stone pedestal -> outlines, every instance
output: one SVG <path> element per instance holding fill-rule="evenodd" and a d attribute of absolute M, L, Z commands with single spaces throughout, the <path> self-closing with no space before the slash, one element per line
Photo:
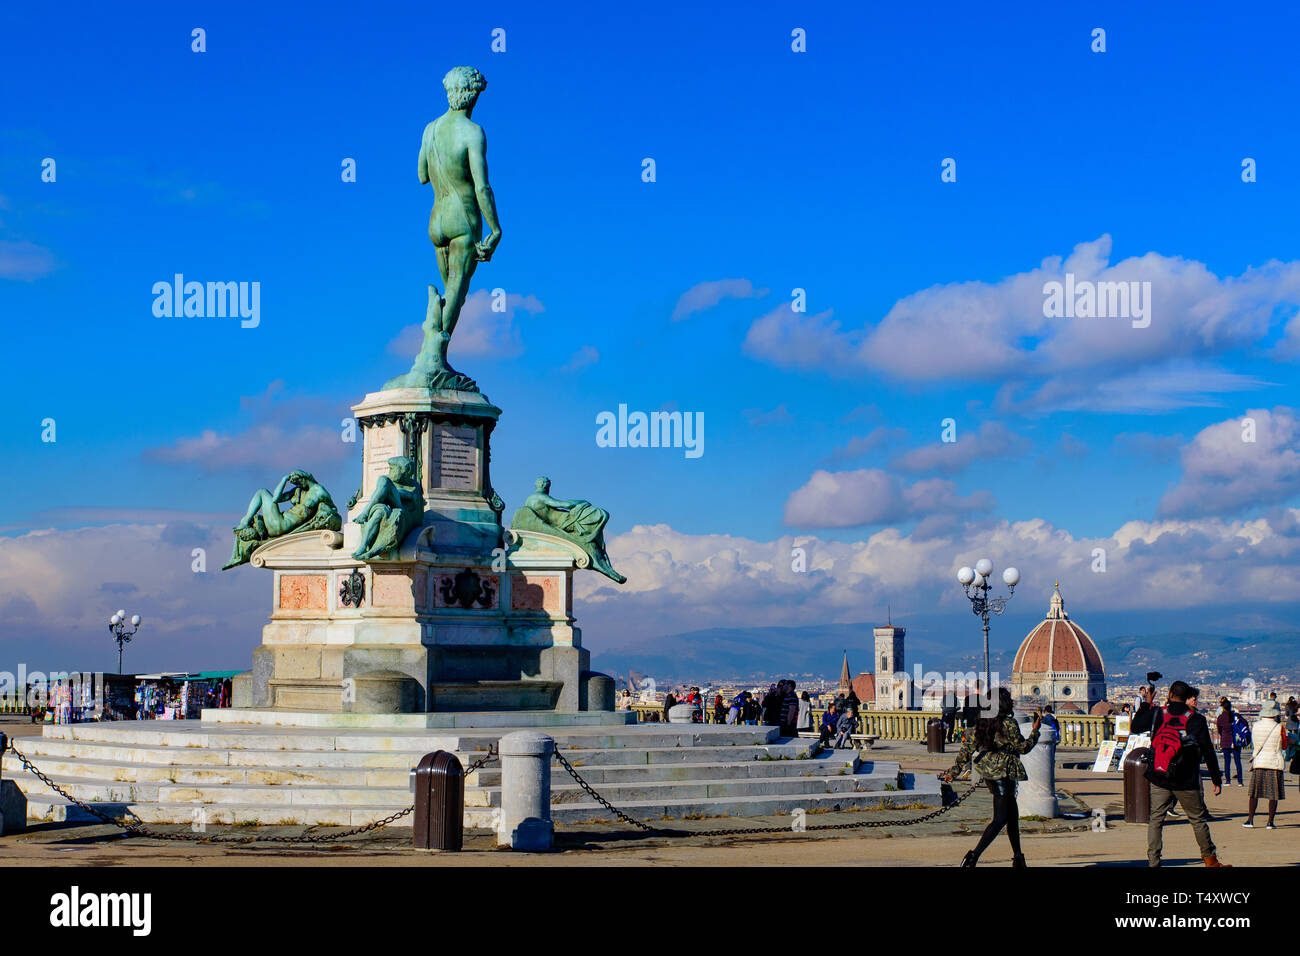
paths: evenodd
<path fill-rule="evenodd" d="M 590 667 L 572 611 L 572 574 L 590 560 L 575 544 L 546 534 L 504 531 L 500 520 L 504 507 L 490 481 L 490 435 L 501 411 L 477 393 L 398 389 L 370 394 L 354 408 L 363 436 L 362 482 L 341 532 L 306 532 L 273 539 L 253 553 L 250 564 L 273 571 L 273 611 L 255 655 L 246 705 L 284 710 L 350 713 L 517 710 L 581 711 L 591 707 L 584 678 Z M 365 562 L 353 558 L 362 528 L 353 519 L 364 513 L 378 479 L 397 455 L 415 460 L 426 503 L 423 521 L 387 559 Z M 595 707 L 608 702 L 603 686 Z"/>
<path fill-rule="evenodd" d="M 501 512 L 504 506 L 493 490 L 490 478 L 490 435 L 502 411 L 477 392 L 436 392 L 427 389 L 397 389 L 368 394 L 353 410 L 364 437 L 362 484 L 344 527 L 348 551 L 356 550 L 361 528 L 350 520 L 365 511 L 379 477 L 387 473 L 389 458 L 403 456 L 416 460 L 426 504 L 422 537 L 430 548 L 441 553 L 491 558 L 493 550 L 501 546 Z"/>

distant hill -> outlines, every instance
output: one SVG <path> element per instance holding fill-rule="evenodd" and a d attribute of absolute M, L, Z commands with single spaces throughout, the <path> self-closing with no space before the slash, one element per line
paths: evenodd
<path fill-rule="evenodd" d="M 1109 675 L 1135 683 L 1143 679 L 1148 670 L 1157 670 L 1171 679 L 1177 676 L 1201 677 L 1205 676 L 1226 680 L 1240 680 L 1244 678 L 1294 680 L 1300 673 L 1300 632 L 1289 631 L 1266 634 L 1230 635 L 1187 632 L 1150 635 L 1124 636 L 1098 641 Z"/>
<path fill-rule="evenodd" d="M 803 627 L 714 628 L 660 637 L 639 645 L 593 650 L 593 665 L 602 672 L 626 674 L 629 668 L 665 681 L 733 677 L 737 678 L 811 675 L 832 678 L 838 676 L 845 648 L 854 674 L 872 670 L 872 624 L 830 624 Z M 1224 680 L 1256 679 L 1293 680 L 1300 675 L 1300 630 L 1243 636 L 1186 632 L 1095 638 L 1111 678 L 1136 684 L 1153 668 L 1170 679 L 1181 675 L 1193 679 L 1207 676 Z M 977 620 L 975 630 L 959 639 L 909 631 L 906 640 L 906 665 L 910 671 L 918 662 L 927 670 L 967 672 L 983 667 Z M 991 667 L 996 671 L 1009 674 L 1015 648 L 991 648 Z M 1001 632 L 1019 635 L 1026 631 L 1004 628 Z"/>

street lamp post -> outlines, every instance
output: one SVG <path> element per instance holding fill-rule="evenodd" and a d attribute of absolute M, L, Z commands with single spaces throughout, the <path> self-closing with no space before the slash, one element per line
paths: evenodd
<path fill-rule="evenodd" d="M 130 625 L 128 629 L 125 610 L 119 609 L 110 619 L 108 625 L 110 631 L 114 636 L 119 648 L 119 675 L 123 673 L 123 653 L 124 645 L 130 642 L 141 626 L 142 620 L 139 614 L 133 615 L 130 619 Z"/>
<path fill-rule="evenodd" d="M 988 579 L 994 569 L 991 560 L 983 558 L 976 562 L 974 569 L 964 566 L 957 572 L 957 578 L 971 604 L 972 613 L 982 618 L 984 659 L 984 691 L 992 701 L 989 643 L 989 630 L 990 612 L 997 615 L 1003 614 L 1007 603 L 1020 579 L 1020 572 L 1014 567 L 1005 568 L 1002 577 L 1008 588 L 1008 597 L 989 598 L 988 593 L 991 588 Z"/>

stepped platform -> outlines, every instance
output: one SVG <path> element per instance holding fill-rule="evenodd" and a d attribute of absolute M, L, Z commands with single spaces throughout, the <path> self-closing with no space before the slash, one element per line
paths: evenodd
<path fill-rule="evenodd" d="M 940 806 L 943 797 L 936 777 L 902 773 L 897 762 L 864 759 L 859 751 L 822 750 L 815 740 L 780 738 L 777 728 L 686 724 L 630 724 L 574 719 L 609 715 L 566 715 L 564 723 L 523 722 L 524 713 L 492 714 L 476 722 L 470 714 L 391 715 L 259 714 L 259 722 L 234 722 L 230 711 L 206 712 L 202 721 L 134 722 L 45 726 L 40 736 L 18 737 L 14 743 L 50 778 L 73 797 L 112 815 L 128 813 L 145 823 L 358 826 L 385 817 L 410 804 L 409 771 L 423 754 L 440 749 L 456 753 L 465 767 L 484 755 L 507 733 L 523 728 L 548 732 L 581 776 L 606 798 L 632 816 L 650 822 L 676 819 L 864 809 L 885 805 Z M 27 795 L 29 823 L 92 820 L 91 814 L 64 799 L 6 753 L 2 771 Z M 496 759 L 466 777 L 464 820 L 468 828 L 493 828 L 501 801 L 501 770 Z M 557 762 L 552 770 L 552 814 L 557 825 L 609 820 L 613 817 L 585 793 Z M 451 721 L 442 725 L 421 725 L 428 717 Z"/>

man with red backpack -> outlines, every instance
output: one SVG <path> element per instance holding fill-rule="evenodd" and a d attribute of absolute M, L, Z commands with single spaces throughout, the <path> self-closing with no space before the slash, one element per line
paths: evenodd
<path fill-rule="evenodd" d="M 1215 796 L 1221 794 L 1221 773 L 1206 719 L 1188 707 L 1187 700 L 1199 697 L 1198 691 L 1182 681 L 1174 681 L 1169 689 L 1167 705 L 1162 708 L 1154 707 L 1155 687 L 1146 687 L 1141 692 L 1143 701 L 1131 722 L 1131 733 L 1150 733 L 1152 757 L 1145 774 L 1151 789 L 1150 812 L 1148 827 L 1148 857 L 1150 867 L 1160 867 L 1162 854 L 1162 830 L 1166 817 L 1176 800 L 1191 825 L 1206 867 L 1221 867 L 1207 824 L 1207 811 L 1200 784 L 1200 766 L 1203 761 L 1210 772 Z"/>

